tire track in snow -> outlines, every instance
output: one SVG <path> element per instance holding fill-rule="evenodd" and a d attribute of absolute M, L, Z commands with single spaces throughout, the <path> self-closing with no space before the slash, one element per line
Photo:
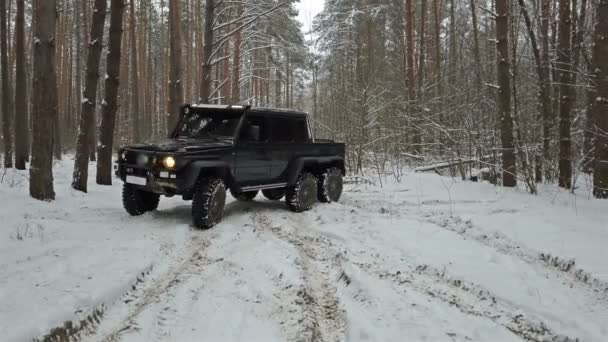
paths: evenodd
<path fill-rule="evenodd" d="M 342 273 L 341 268 L 341 255 L 332 253 L 334 249 L 332 244 L 327 238 L 320 236 L 314 237 L 299 233 L 307 229 L 300 223 L 289 220 L 293 226 L 288 230 L 277 225 L 273 225 L 270 219 L 262 213 L 258 212 L 251 215 L 253 220 L 260 229 L 293 246 L 297 250 L 304 284 L 297 290 L 295 303 L 302 309 L 302 317 L 298 319 L 296 324 L 299 330 L 292 336 L 292 340 L 305 342 L 334 341 L 345 341 L 346 315 L 336 294 L 337 290 L 334 283 Z"/>
<path fill-rule="evenodd" d="M 353 263 L 352 265 L 368 273 L 376 274 L 379 278 L 392 282 L 396 287 L 404 290 L 411 289 L 428 297 L 435 301 L 442 302 L 456 308 L 464 314 L 488 319 L 503 327 L 524 341 L 533 342 L 579 342 L 580 339 L 557 333 L 541 320 L 533 317 L 527 317 L 507 301 L 502 300 L 477 284 L 452 277 L 445 272 L 426 265 L 420 265 L 407 271 L 401 271 L 391 272 L 383 270 L 382 266 L 375 263 Z"/>
<path fill-rule="evenodd" d="M 196 270 L 204 267 L 215 261 L 207 259 L 204 254 L 205 249 L 209 247 L 210 243 L 209 240 L 196 236 L 190 242 L 184 257 L 179 258 L 175 264 L 166 272 L 148 285 L 136 290 L 123 300 L 123 304 L 127 306 L 127 314 L 106 334 L 97 340 L 109 342 L 114 341 L 119 341 L 122 335 L 130 331 L 137 331 L 140 329 L 135 319 L 152 304 L 162 299 L 164 304 L 170 301 L 172 288 L 176 287 L 180 284 L 184 282 L 190 277 L 198 273 Z"/>
<path fill-rule="evenodd" d="M 432 224 L 459 235 L 463 238 L 472 240 L 482 245 L 493 249 L 501 254 L 520 259 L 535 268 L 546 276 L 561 282 L 569 288 L 574 288 L 587 292 L 589 296 L 597 301 L 601 301 L 602 305 L 608 304 L 608 282 L 599 279 L 582 269 L 576 267 L 575 259 L 565 259 L 546 253 L 540 253 L 519 244 L 500 232 L 487 233 L 477 227 L 469 220 L 464 220 L 460 217 L 450 214 L 445 210 L 441 211 L 433 210 L 412 210 L 419 206 L 407 201 L 396 204 L 390 204 L 391 208 L 387 209 L 383 205 L 378 206 L 382 201 L 373 202 L 369 201 L 355 200 L 342 203 L 347 207 L 369 210 L 374 210 L 380 215 L 406 214 L 410 218 L 419 220 L 423 222 Z M 396 212 L 392 209 L 395 207 L 399 208 Z"/>
<path fill-rule="evenodd" d="M 473 240 L 480 244 L 494 249 L 502 254 L 516 257 L 532 266 L 536 266 L 543 269 L 548 273 L 565 282 L 571 282 L 570 287 L 576 287 L 592 293 L 590 294 L 605 304 L 608 303 L 608 283 L 594 277 L 582 269 L 576 267 L 575 259 L 566 260 L 559 257 L 546 253 L 539 253 L 520 245 L 516 242 L 500 232 L 495 232 L 491 234 L 484 233 L 469 220 L 464 220 L 457 216 L 451 216 L 441 212 L 431 212 L 423 215 L 425 221 L 455 233 L 465 238 Z"/>

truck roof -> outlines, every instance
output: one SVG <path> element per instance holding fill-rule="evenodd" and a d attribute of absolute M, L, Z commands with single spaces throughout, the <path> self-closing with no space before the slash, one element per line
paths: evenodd
<path fill-rule="evenodd" d="M 309 115 L 306 112 L 289 109 L 276 108 L 260 107 L 252 107 L 248 105 L 245 106 L 241 105 L 221 105 L 199 104 L 186 105 L 193 109 L 206 109 L 221 110 L 251 112 L 269 115 L 284 115 L 305 116 Z"/>

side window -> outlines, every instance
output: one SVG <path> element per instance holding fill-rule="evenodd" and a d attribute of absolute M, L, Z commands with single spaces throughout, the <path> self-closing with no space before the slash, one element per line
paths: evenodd
<path fill-rule="evenodd" d="M 279 143 L 292 142 L 294 138 L 291 131 L 290 119 L 288 118 L 275 117 L 269 119 L 271 124 L 271 142 L 275 143 Z"/>
<path fill-rule="evenodd" d="M 240 141 L 247 142 L 263 142 L 268 140 L 269 136 L 269 132 L 267 120 L 265 117 L 261 116 L 252 115 L 245 118 L 245 121 L 241 129 L 239 136 Z"/>
<path fill-rule="evenodd" d="M 309 138 L 309 134 L 306 119 L 296 119 L 298 120 L 293 120 L 292 125 L 292 130 L 295 142 L 301 143 L 308 142 Z"/>

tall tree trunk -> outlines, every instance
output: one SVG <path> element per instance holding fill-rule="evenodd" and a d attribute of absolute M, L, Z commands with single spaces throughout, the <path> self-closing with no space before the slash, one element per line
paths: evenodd
<path fill-rule="evenodd" d="M 608 16 L 608 0 L 600 0 L 597 5 L 596 10 L 596 23 L 594 36 L 593 59 L 593 67 L 594 73 L 593 78 L 595 94 L 592 97 L 593 102 L 592 107 L 592 116 L 594 120 L 596 136 L 595 141 L 594 182 L 594 188 L 593 192 L 595 197 L 604 199 L 608 199 L 608 57 Z"/>
<path fill-rule="evenodd" d="M 242 33 L 240 29 L 235 33 L 234 46 L 234 51 L 232 73 L 233 81 L 232 79 L 231 102 L 234 104 L 240 102 L 240 73 L 241 55 Z M 242 4 L 240 1 L 237 5 L 236 17 L 239 18 L 242 16 Z"/>
<path fill-rule="evenodd" d="M 525 4 L 524 0 L 518 0 L 521 10 L 522 15 L 523 15 L 535 60 L 538 77 L 539 87 L 539 105 L 540 113 L 539 117 L 542 121 L 551 116 L 551 101 L 548 86 L 549 88 L 549 81 L 546 77 L 549 75 L 543 71 L 543 64 L 540 51 L 532 23 Z M 535 176 L 537 183 L 542 181 L 542 168 L 543 161 L 537 153 Z"/>
<path fill-rule="evenodd" d="M 416 154 L 420 154 L 421 150 L 421 133 L 418 124 L 419 126 L 416 92 L 415 70 L 414 29 L 413 0 L 405 0 L 406 28 L 406 58 L 407 62 L 406 69 L 406 75 L 408 94 L 409 110 L 409 114 L 412 118 L 413 124 L 413 152 Z"/>
<path fill-rule="evenodd" d="M 90 161 L 96 161 L 96 154 L 97 132 L 97 118 L 95 109 L 92 113 L 92 119 L 90 120 L 89 135 L 89 157 Z M 86 38 L 90 28 L 88 24 L 89 20 L 89 0 L 84 0 L 86 1 L 82 1 L 82 11 L 83 15 L 82 36 Z"/>
<path fill-rule="evenodd" d="M 9 79 L 8 56 L 8 28 L 7 15 L 6 0 L 0 0 L 0 59 L 1 69 L 2 97 L 3 136 L 4 138 L 4 168 L 13 168 L 13 154 L 12 119 L 14 114 L 12 110 L 11 96 Z"/>
<path fill-rule="evenodd" d="M 568 189 L 571 187 L 572 179 L 572 169 L 571 128 L 571 119 L 570 114 L 572 106 L 571 65 L 571 19 L 570 0 L 560 0 L 559 7 L 559 34 L 557 64 L 559 71 L 560 92 L 559 109 L 560 116 L 559 121 L 559 135 L 560 139 L 559 148 L 559 186 Z"/>
<path fill-rule="evenodd" d="M 213 47 L 213 24 L 215 17 L 215 0 L 206 0 L 205 9 L 204 39 L 203 48 L 203 60 L 199 101 L 201 103 L 208 103 L 211 92 L 212 71 L 211 58 Z"/>
<path fill-rule="evenodd" d="M 173 133 L 173 129 L 176 127 L 181 106 L 183 102 L 183 91 L 182 70 L 182 49 L 180 29 L 180 9 L 178 0 L 170 0 L 169 7 L 170 50 L 170 86 L 169 93 L 167 125 L 169 135 Z"/>
<path fill-rule="evenodd" d="M 131 49 L 130 53 L 131 69 L 131 87 L 130 96 L 131 100 L 130 113 L 129 113 L 133 120 L 132 122 L 133 138 L 135 142 L 139 142 L 141 138 L 141 128 L 140 123 L 141 115 L 139 105 L 140 96 L 139 91 L 138 54 L 136 29 L 135 6 L 134 4 L 135 0 L 130 0 L 129 16 L 130 16 L 129 26 L 130 42 Z"/>
<path fill-rule="evenodd" d="M 117 95 L 120 82 L 120 67 L 122 42 L 123 22 L 123 16 L 125 5 L 123 0 L 111 0 L 111 9 L 110 26 L 107 62 L 107 77 L 105 81 L 105 96 L 104 103 L 102 107 L 102 118 L 100 130 L 100 140 L 98 148 L 97 179 L 97 184 L 104 185 L 112 185 L 112 158 L 114 131 L 115 127 L 117 106 Z"/>
<path fill-rule="evenodd" d="M 88 170 L 88 164 L 90 156 L 89 146 L 90 135 L 94 133 L 94 124 L 90 123 L 95 119 L 94 114 L 96 106 L 97 92 L 97 87 L 99 79 L 99 69 L 103 43 L 103 31 L 107 8 L 107 0 L 95 0 L 95 8 L 93 15 L 89 39 L 86 72 L 85 86 L 81 103 L 81 112 L 79 124 L 77 142 L 73 176 L 72 187 L 77 190 L 87 192 Z"/>
<path fill-rule="evenodd" d="M 479 42 L 479 33 L 477 15 L 476 4 L 476 0 L 470 0 L 471 14 L 472 18 L 473 32 L 473 53 L 475 64 L 476 64 L 475 73 L 478 95 L 482 95 L 481 91 L 483 87 L 482 80 L 482 71 L 483 65 L 481 62 Z"/>
<path fill-rule="evenodd" d="M 497 69 L 498 87 L 498 115 L 500 123 L 501 138 L 502 144 L 502 171 L 503 186 L 508 187 L 514 187 L 516 184 L 516 164 L 514 151 L 513 132 L 513 122 L 511 112 L 510 60 L 509 51 L 509 21 L 510 13 L 508 0 L 495 0 L 496 10 Z"/>
<path fill-rule="evenodd" d="M 542 158 L 543 164 L 547 164 L 551 162 L 550 153 L 550 148 L 554 114 L 552 113 L 553 105 L 553 101 L 551 97 L 552 87 L 550 83 L 551 70 L 550 51 L 549 53 L 550 43 L 549 39 L 550 17 L 550 6 L 551 0 L 541 0 L 541 14 L 540 35 L 542 50 L 541 52 L 542 78 L 547 82 L 543 85 L 546 90 L 548 98 L 545 98 L 545 102 L 543 105 L 547 110 L 543 111 L 542 126 L 543 126 L 542 133 Z M 550 178 L 548 168 L 544 167 L 543 168 L 546 180 Z"/>
<path fill-rule="evenodd" d="M 17 0 L 17 10 L 15 22 L 15 48 L 16 52 L 15 65 L 15 125 L 15 165 L 18 170 L 26 170 L 26 163 L 29 159 L 29 114 L 27 102 L 27 83 L 25 66 L 26 60 L 25 54 L 24 17 L 24 0 Z"/>
<path fill-rule="evenodd" d="M 57 113 L 57 86 L 55 70 L 55 48 L 56 0 L 35 0 L 33 32 L 34 31 L 33 77 L 33 92 L 32 96 L 33 108 L 32 114 L 33 130 L 32 157 L 30 171 L 30 194 L 33 198 L 41 200 L 55 200 L 55 195 L 53 184 L 52 164 L 53 160 L 53 132 L 49 128 L 54 126 Z"/>

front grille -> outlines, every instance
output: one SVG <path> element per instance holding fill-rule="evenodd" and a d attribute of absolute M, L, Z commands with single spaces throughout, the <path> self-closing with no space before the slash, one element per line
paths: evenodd
<path fill-rule="evenodd" d="M 155 162 L 155 158 L 154 154 L 142 152 L 134 151 L 126 151 L 126 156 L 125 160 L 127 164 L 143 168 L 151 168 Z"/>

